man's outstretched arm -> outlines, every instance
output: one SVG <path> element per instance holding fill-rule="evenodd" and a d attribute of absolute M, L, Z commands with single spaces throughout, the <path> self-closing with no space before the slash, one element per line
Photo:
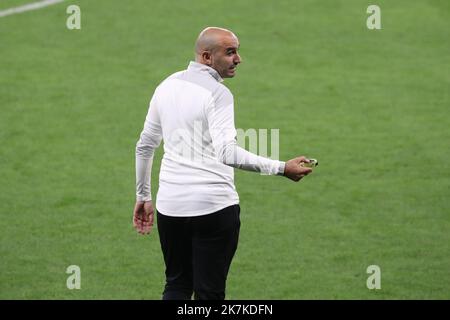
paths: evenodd
<path fill-rule="evenodd" d="M 297 157 L 286 162 L 271 159 L 256 155 L 238 146 L 236 139 L 237 134 L 234 122 L 234 100 L 230 91 L 225 87 L 221 87 L 222 90 L 217 94 L 216 98 L 206 110 L 210 134 L 215 152 L 218 160 L 226 165 L 245 170 L 259 172 L 270 175 L 283 175 L 294 181 L 298 181 L 305 176 L 313 171 L 309 168 L 303 167 L 301 163 L 307 163 L 310 161 L 303 156 Z"/>

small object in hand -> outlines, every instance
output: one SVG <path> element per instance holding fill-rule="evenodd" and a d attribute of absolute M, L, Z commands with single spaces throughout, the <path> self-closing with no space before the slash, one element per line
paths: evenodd
<path fill-rule="evenodd" d="M 317 166 L 318 166 L 318 160 L 316 159 L 309 159 L 310 162 L 308 163 L 304 162 L 301 164 L 305 167 L 308 167 L 313 168 Z"/>

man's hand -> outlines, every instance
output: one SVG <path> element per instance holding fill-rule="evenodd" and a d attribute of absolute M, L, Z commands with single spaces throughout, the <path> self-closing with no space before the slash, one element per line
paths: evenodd
<path fill-rule="evenodd" d="M 154 211 L 151 200 L 145 202 L 141 201 L 137 201 L 135 205 L 133 219 L 133 225 L 137 232 L 143 235 L 149 234 L 153 225 L 154 219 Z"/>
<path fill-rule="evenodd" d="M 304 167 L 303 168 L 302 163 L 309 163 L 309 160 L 303 156 L 301 156 L 287 161 L 285 165 L 285 167 L 284 176 L 296 182 L 297 182 L 305 176 L 312 172 L 312 168 Z"/>

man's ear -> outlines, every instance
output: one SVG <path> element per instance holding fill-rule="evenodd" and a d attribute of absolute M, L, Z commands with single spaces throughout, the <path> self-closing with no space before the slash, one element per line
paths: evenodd
<path fill-rule="evenodd" d="M 211 53 L 207 51 L 203 51 L 202 54 L 202 58 L 205 63 L 206 64 L 210 66 L 212 63 L 212 57 Z"/>

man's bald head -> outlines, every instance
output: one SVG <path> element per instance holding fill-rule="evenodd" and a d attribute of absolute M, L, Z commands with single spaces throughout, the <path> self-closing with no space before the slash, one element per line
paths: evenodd
<path fill-rule="evenodd" d="M 208 27 L 201 31 L 195 44 L 196 61 L 214 68 L 224 78 L 233 77 L 236 67 L 241 61 L 241 59 L 237 51 L 239 47 L 239 41 L 236 35 L 229 30 L 223 28 L 213 27 Z"/>
<path fill-rule="evenodd" d="M 237 41 L 237 38 L 235 34 L 229 30 L 223 28 L 215 27 L 208 27 L 202 30 L 197 39 L 195 46 L 195 50 L 197 55 L 201 55 L 203 51 L 207 51 L 211 52 L 215 50 L 216 48 L 220 46 L 224 39 L 225 38 L 235 38 Z"/>

